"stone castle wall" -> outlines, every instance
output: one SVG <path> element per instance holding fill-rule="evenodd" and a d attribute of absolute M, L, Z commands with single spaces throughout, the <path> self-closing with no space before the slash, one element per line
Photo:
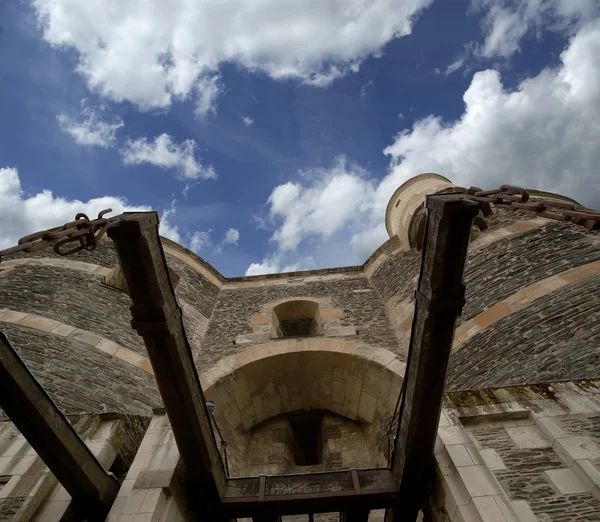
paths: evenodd
<path fill-rule="evenodd" d="M 328 460 L 339 462 L 338 453 L 345 454 L 341 466 L 365 466 L 361 458 L 370 454 L 383 459 L 407 353 L 414 304 L 413 294 L 420 267 L 420 252 L 406 249 L 394 238 L 385 243 L 363 266 L 227 279 L 194 254 L 165 239 L 164 244 L 167 261 L 177 280 L 175 291 L 183 309 L 184 323 L 206 394 L 218 404 L 215 419 L 232 442 L 231 465 L 237 474 L 246 472 L 250 453 L 257 468 L 270 472 L 278 461 L 287 471 L 295 469 L 284 457 L 260 453 L 261 442 L 272 440 L 269 424 L 278 416 L 306 406 L 327 409 L 354 420 L 344 423 L 343 436 L 328 445 Z M 533 219 L 530 213 L 497 211 L 487 219 L 489 227 L 472 242 L 466 269 L 467 302 L 459 322 L 448 374 L 448 390 L 455 399 L 472 390 L 600 378 L 600 233 L 572 224 Z M 83 252 L 68 258 L 58 258 L 49 250 L 10 259 L 0 265 L 0 327 L 57 404 L 67 413 L 121 412 L 147 418 L 162 404 L 141 338 L 131 329 L 128 294 L 110 282 L 118 261 L 110 240 L 103 240 L 95 252 Z M 583 510 L 595 505 L 589 490 L 583 500 L 559 493 L 560 476 L 552 483 L 552 472 L 540 483 L 539 473 L 565 468 L 564 456 L 527 454 L 501 431 L 507 426 L 488 426 L 468 431 L 480 450 L 494 450 L 501 457 L 506 473 L 490 468 L 500 483 L 502 500 L 514 511 L 523 508 L 519 501 L 528 501 L 527 508 L 543 516 L 554 501 Z M 320 334 L 308 341 L 278 339 L 273 326 L 273 309 L 282 302 L 297 299 L 318 303 Z M 567 435 L 596 432 L 597 417 L 578 418 L 571 410 L 559 424 Z M 354 457 L 346 442 L 351 439 L 353 422 L 360 423 L 367 449 Z M 532 467 L 523 491 L 531 495 L 520 499 L 517 487 L 529 474 L 519 459 L 539 459 L 541 468 Z M 290 351 L 306 353 L 285 359 L 279 351 L 286 342 L 299 346 Z M 293 381 L 288 363 L 304 373 L 293 389 L 285 383 Z M 453 472 L 468 487 L 469 479 L 456 464 Z M 477 499 L 466 511 L 484 509 Z"/>
<path fill-rule="evenodd" d="M 466 269 L 467 302 L 459 324 L 478 326 L 468 331 L 451 364 L 449 383 L 462 389 L 524 383 L 533 380 L 597 377 L 595 368 L 584 364 L 596 356 L 594 323 L 597 294 L 594 280 L 589 278 L 551 291 L 491 324 L 487 316 L 516 294 L 571 270 L 595 266 L 600 259 L 600 234 L 570 223 L 546 222 L 519 227 L 518 217 L 530 219 L 529 215 L 496 210 L 488 220 L 490 228 L 473 243 Z M 386 349 L 405 360 L 414 306 L 412 297 L 420 265 L 420 253 L 405 249 L 391 239 L 362 267 L 226 280 L 194 254 L 167 240 L 164 247 L 168 262 L 179 278 L 176 290 L 184 311 L 184 320 L 200 373 L 208 370 L 223 358 L 272 341 L 273 333 L 265 322 L 269 306 L 283 299 L 315 299 L 328 318 L 324 337 L 347 339 L 362 345 Z M 46 250 L 4 262 L 0 272 L 0 308 L 24 314 L 41 317 L 67 325 L 59 332 L 12 321 L 9 334 L 18 335 L 23 345 L 32 347 L 43 338 L 45 346 L 56 346 L 44 367 L 37 363 L 40 379 L 50 382 L 55 371 L 72 383 L 62 395 L 81 397 L 81 408 L 89 411 L 93 385 L 76 394 L 77 384 L 86 373 L 84 354 L 93 353 L 96 368 L 103 368 L 103 377 L 98 379 L 98 409 L 118 406 L 118 390 L 139 390 L 145 401 L 121 396 L 123 411 L 160 406 L 141 338 L 130 328 L 129 299 L 126 293 L 103 283 L 105 276 L 119 263 L 109 240 L 103 240 L 95 252 L 82 252 L 68 258 L 58 258 Z M 36 366 L 36 350 L 23 349 L 25 360 Z M 505 360 L 514 357 L 500 368 L 483 368 L 488 362 Z M 125 350 L 104 349 L 98 338 Z M 72 355 L 63 367 L 59 360 L 68 352 Z M 569 332 L 573 335 L 569 345 L 563 339 Z M 569 351 L 577 340 L 576 356 Z M 69 408 L 75 408 L 77 399 L 70 399 Z M 566 298 L 573 304 L 560 307 Z M 70 328 L 76 332 L 61 336 Z M 570 363 L 559 367 L 561 359 Z"/>

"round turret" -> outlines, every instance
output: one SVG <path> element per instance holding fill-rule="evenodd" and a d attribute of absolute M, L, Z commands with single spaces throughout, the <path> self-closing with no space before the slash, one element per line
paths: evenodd
<path fill-rule="evenodd" d="M 401 185 L 394 193 L 387 206 L 385 220 L 387 230 L 390 237 L 397 235 L 403 244 L 408 248 L 417 246 L 419 231 L 425 224 L 425 217 L 423 209 L 423 203 L 426 195 L 454 188 L 452 182 L 443 176 L 433 173 L 423 173 L 412 178 Z"/>

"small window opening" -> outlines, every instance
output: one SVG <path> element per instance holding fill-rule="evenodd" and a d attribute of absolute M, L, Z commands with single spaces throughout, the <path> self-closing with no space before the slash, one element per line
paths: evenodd
<path fill-rule="evenodd" d="M 306 466 L 318 465 L 322 463 L 322 434 L 323 411 L 319 410 L 310 410 L 290 413 L 288 417 L 296 442 L 294 454 L 295 465 Z"/>
<path fill-rule="evenodd" d="M 319 308 L 316 302 L 304 300 L 296 300 L 283 303 L 273 308 L 273 331 L 275 337 L 287 337 L 308 336 L 320 333 L 320 322 Z"/>

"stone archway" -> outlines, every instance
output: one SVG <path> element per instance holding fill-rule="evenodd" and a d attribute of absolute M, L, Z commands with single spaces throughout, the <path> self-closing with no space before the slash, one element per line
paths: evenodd
<path fill-rule="evenodd" d="M 308 337 L 278 340 L 264 345 L 254 346 L 239 354 L 225 358 L 210 370 L 202 374 L 201 381 L 207 399 L 214 401 L 216 406 L 214 418 L 228 444 L 232 474 L 246 474 L 248 467 L 245 456 L 257 425 L 298 410 L 323 410 L 357 422 L 372 442 L 374 452 L 385 453 L 383 446 L 387 444 L 389 429 L 402 384 L 405 366 L 395 355 L 385 349 L 359 345 L 354 341 L 320 337 Z"/>

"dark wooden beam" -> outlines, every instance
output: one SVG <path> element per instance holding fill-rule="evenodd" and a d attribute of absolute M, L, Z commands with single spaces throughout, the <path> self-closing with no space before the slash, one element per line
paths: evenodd
<path fill-rule="evenodd" d="M 386 522 L 415 521 L 419 510 L 428 498 L 428 481 L 433 479 L 433 452 L 443 396 L 447 368 L 453 340 L 456 319 L 461 313 L 464 303 L 465 289 L 463 278 L 472 222 L 480 207 L 479 203 L 454 194 L 428 196 L 426 203 L 428 215 L 419 280 L 415 297 L 415 307 L 405 379 L 399 425 L 391 468 L 395 480 L 399 485 L 399 492 L 393 509 L 387 509 Z"/>
<path fill-rule="evenodd" d="M 155 212 L 142 213 L 123 213 L 119 225 L 109 229 L 108 234 L 115 244 L 120 264 L 123 270 L 132 301 L 131 311 L 133 319 L 132 326 L 143 338 L 184 466 L 184 485 L 191 508 L 199 520 L 211 517 L 212 510 L 218 506 L 225 489 L 226 477 L 211 426 L 204 396 L 183 325 L 181 310 L 178 305 L 158 232 L 159 215 Z"/>
<path fill-rule="evenodd" d="M 366 469 L 296 475 L 287 475 L 235 478 L 228 479 L 227 486 L 220 511 L 225 518 L 269 518 L 277 516 L 313 513 L 356 511 L 363 514 L 372 509 L 380 509 L 393 506 L 398 494 L 398 487 L 389 469 Z"/>
<path fill-rule="evenodd" d="M 117 479 L 106 471 L 44 389 L 38 382 L 21 359 L 4 334 L 0 331 L 0 406 L 54 475 L 72 497 L 71 508 L 78 516 L 92 522 L 105 520 L 112 504 L 118 493 L 120 485 Z"/>
<path fill-rule="evenodd" d="M 369 509 L 354 509 L 356 510 L 341 512 L 340 515 L 340 522 L 368 522 L 368 519 L 370 511 Z"/>

